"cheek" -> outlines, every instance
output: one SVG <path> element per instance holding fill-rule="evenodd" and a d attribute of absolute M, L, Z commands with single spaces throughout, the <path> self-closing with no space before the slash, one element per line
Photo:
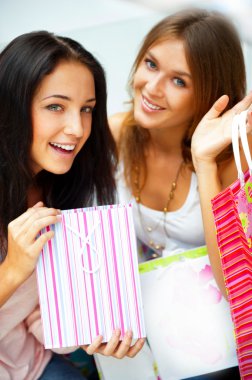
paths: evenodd
<path fill-rule="evenodd" d="M 81 147 L 85 144 L 91 134 L 92 126 L 92 120 L 85 122 L 85 126 L 83 134 L 81 141 Z"/>
<path fill-rule="evenodd" d="M 142 86 L 146 78 L 146 75 L 144 75 L 143 71 L 140 67 L 135 74 L 134 76 L 133 83 L 133 90 L 135 90 Z"/>
<path fill-rule="evenodd" d="M 176 98 L 176 102 L 182 106 L 180 107 L 184 107 L 189 109 L 193 109 L 194 107 L 194 97 L 192 93 L 181 93 L 181 91 L 177 91 L 176 96 L 173 92 L 173 97 L 174 101 Z"/>

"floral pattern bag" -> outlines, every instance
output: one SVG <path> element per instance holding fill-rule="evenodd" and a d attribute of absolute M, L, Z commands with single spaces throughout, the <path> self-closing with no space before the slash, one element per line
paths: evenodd
<path fill-rule="evenodd" d="M 246 111 L 240 114 L 235 116 L 232 126 L 232 140 L 234 155 L 238 173 L 238 178 L 233 184 L 223 191 L 212 200 L 212 204 L 217 234 L 217 238 L 229 301 L 230 308 L 234 325 L 235 335 L 240 373 L 242 379 L 252 379 L 252 255 L 252 246 L 251 242 L 252 234 L 252 166 L 246 131 Z M 245 173 L 242 172 L 239 148 L 239 133 L 241 138 L 241 143 L 250 169 Z"/>

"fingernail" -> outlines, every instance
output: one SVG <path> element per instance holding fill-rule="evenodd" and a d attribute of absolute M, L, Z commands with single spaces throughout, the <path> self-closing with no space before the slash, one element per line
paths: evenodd
<path fill-rule="evenodd" d="M 133 334 L 132 331 L 127 331 L 125 335 L 129 338 L 132 338 Z"/>
<path fill-rule="evenodd" d="M 92 343 L 95 343 L 103 339 L 103 336 L 102 335 L 98 335 L 93 341 Z"/>
<path fill-rule="evenodd" d="M 116 329 L 113 331 L 113 335 L 116 337 L 120 337 L 121 333 L 121 330 L 120 329 Z"/>
<path fill-rule="evenodd" d="M 62 220 L 62 215 L 58 214 L 59 215 L 56 215 L 57 220 L 60 221 Z"/>

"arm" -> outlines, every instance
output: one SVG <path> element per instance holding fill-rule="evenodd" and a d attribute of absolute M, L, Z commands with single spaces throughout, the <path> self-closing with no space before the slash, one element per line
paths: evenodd
<path fill-rule="evenodd" d="M 15 291 L 22 283 L 23 282 L 16 274 L 14 268 L 8 265 L 7 259 L 6 261 L 5 259 L 4 261 L 0 266 L 0 307 L 8 300 Z"/>
<path fill-rule="evenodd" d="M 43 331 L 42 324 L 41 315 L 39 306 L 38 305 L 26 319 L 25 322 L 28 332 L 34 335 L 37 340 L 43 345 L 44 343 Z M 75 351 L 79 347 L 67 347 L 63 348 L 58 348 L 50 349 L 54 352 L 60 354 L 67 354 Z"/>
<path fill-rule="evenodd" d="M 192 154 L 194 166 L 197 173 L 202 214 L 205 233 L 206 244 L 208 249 L 209 256 L 214 276 L 219 287 L 225 297 L 227 297 L 219 253 L 216 236 L 214 220 L 211 204 L 211 200 L 223 189 L 232 183 L 238 177 L 233 159 L 219 168 L 217 166 L 216 159 L 217 155 L 231 143 L 231 127 L 233 116 L 238 113 L 248 108 L 252 102 L 252 94 L 250 94 L 230 110 L 225 113 L 221 116 L 219 116 L 226 106 L 229 98 L 225 95 L 218 99 L 196 128 L 192 140 Z M 252 118 L 251 111 L 248 115 L 248 131 L 252 131 Z M 243 167 L 244 171 L 247 167 L 244 158 L 242 154 Z M 250 145 L 252 146 L 250 137 Z"/>

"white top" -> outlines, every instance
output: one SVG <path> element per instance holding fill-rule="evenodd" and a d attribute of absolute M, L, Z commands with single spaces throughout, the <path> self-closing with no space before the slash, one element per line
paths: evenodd
<path fill-rule="evenodd" d="M 120 167 L 117 177 L 117 183 L 118 199 L 120 203 L 127 203 L 129 202 L 133 204 L 133 213 L 137 238 L 150 247 L 150 241 L 154 242 L 155 246 L 160 245 L 166 247 L 162 250 L 155 249 L 161 256 L 169 256 L 183 251 L 201 246 L 205 244 L 203 225 L 199 196 L 197 185 L 197 175 L 192 171 L 191 181 L 189 191 L 185 202 L 181 208 L 172 212 L 167 212 L 166 216 L 164 221 L 164 213 L 161 211 L 154 210 L 137 203 L 135 199 L 127 187 L 123 175 L 123 168 Z M 147 230 L 147 226 L 151 228 L 151 232 Z M 166 233 L 164 229 L 164 223 L 166 228 Z"/>

